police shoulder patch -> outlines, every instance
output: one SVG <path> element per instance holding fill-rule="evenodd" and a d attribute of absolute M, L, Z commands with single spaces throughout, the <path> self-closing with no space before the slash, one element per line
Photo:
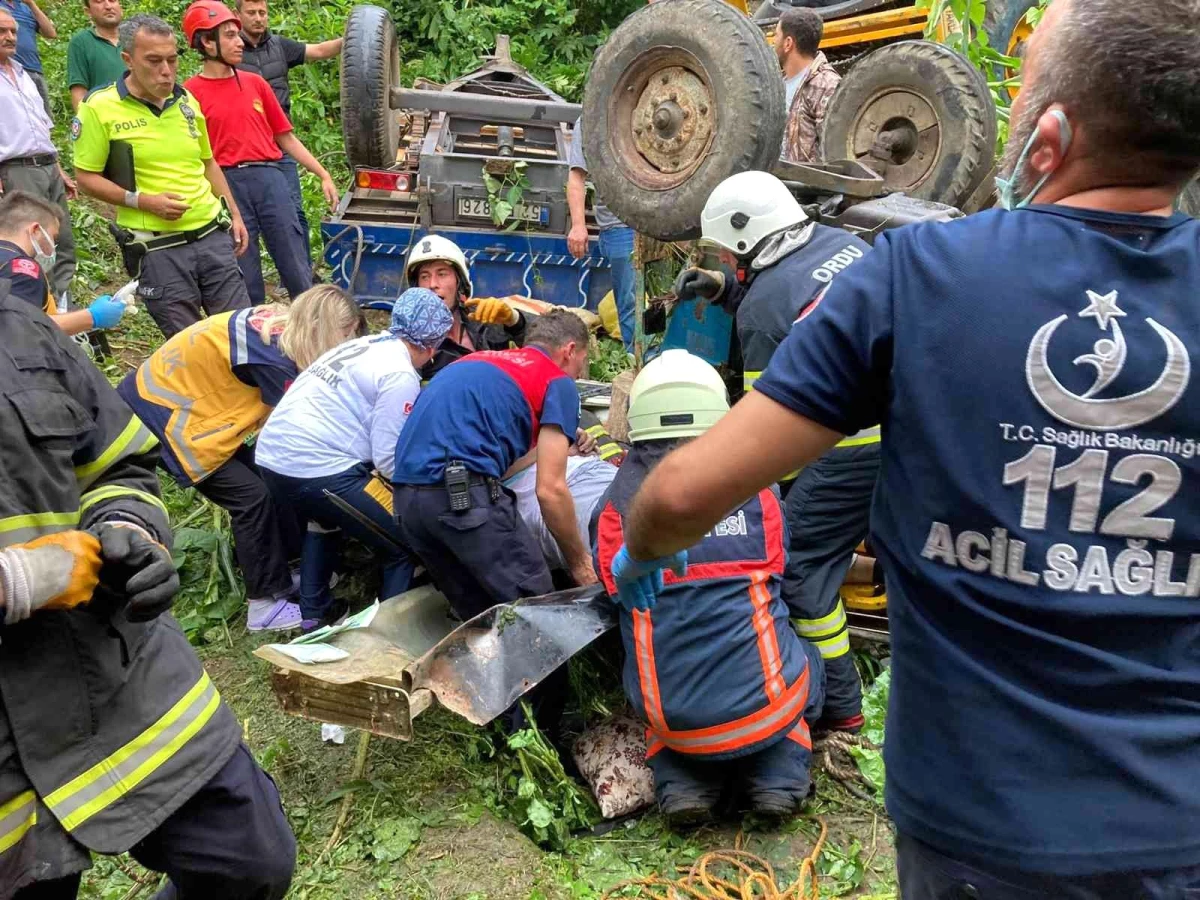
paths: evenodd
<path fill-rule="evenodd" d="M 72 141 L 78 140 L 82 131 L 82 124 L 79 117 L 74 117 L 71 122 L 70 129 L 70 137 Z"/>

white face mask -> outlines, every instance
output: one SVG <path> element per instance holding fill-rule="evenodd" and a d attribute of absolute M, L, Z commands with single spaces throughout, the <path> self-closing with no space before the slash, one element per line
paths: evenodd
<path fill-rule="evenodd" d="M 56 250 L 54 242 L 40 224 L 36 224 L 30 234 L 30 241 L 33 248 L 34 258 L 47 274 L 54 268 L 56 258 Z M 39 232 L 49 249 L 45 250 L 39 239 Z"/>
<path fill-rule="evenodd" d="M 1000 206 L 1007 210 L 1019 209 L 1029 205 L 1051 176 L 1052 172 L 1044 173 L 1030 191 L 1021 199 L 1016 198 L 1016 186 L 1027 157 L 1033 149 L 1039 135 L 1036 129 L 1031 135 L 1016 162 L 1012 171 L 1007 178 L 999 177 L 995 178 Z M 1060 143 L 1060 154 L 1065 157 L 1073 138 L 1072 129 L 1065 115 L 1061 110 L 1055 109 L 1050 112 L 1059 122 L 1061 130 Z"/>

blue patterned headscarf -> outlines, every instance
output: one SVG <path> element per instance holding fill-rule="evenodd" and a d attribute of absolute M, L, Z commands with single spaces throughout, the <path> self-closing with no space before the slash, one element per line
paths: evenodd
<path fill-rule="evenodd" d="M 453 317 L 439 296 L 427 288 L 414 287 L 404 291 L 393 306 L 389 331 L 411 344 L 427 349 L 435 349 L 440 345 L 453 324 Z"/>

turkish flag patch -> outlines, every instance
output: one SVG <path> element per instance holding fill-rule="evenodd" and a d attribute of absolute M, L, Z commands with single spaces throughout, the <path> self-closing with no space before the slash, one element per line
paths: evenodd
<path fill-rule="evenodd" d="M 40 267 L 36 261 L 28 258 L 19 257 L 12 260 L 11 267 L 11 271 L 16 275 L 22 275 L 34 278 L 41 278 L 41 271 Z"/>
<path fill-rule="evenodd" d="M 823 299 L 828 288 L 822 290 L 812 302 L 801 311 L 795 322 L 800 322 L 813 312 L 816 309 Z"/>

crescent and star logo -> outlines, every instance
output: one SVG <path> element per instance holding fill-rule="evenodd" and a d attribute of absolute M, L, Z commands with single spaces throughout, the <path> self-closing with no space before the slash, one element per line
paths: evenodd
<path fill-rule="evenodd" d="M 1092 353 L 1081 355 L 1074 360 L 1074 365 L 1091 365 L 1096 371 L 1096 379 L 1090 388 L 1080 396 L 1064 387 L 1051 370 L 1048 361 L 1048 346 L 1055 332 L 1069 317 L 1064 314 L 1043 325 L 1031 341 L 1026 360 L 1026 376 L 1030 389 L 1043 408 L 1061 422 L 1080 428 L 1107 431 L 1128 429 L 1149 422 L 1169 410 L 1180 400 L 1190 381 L 1190 359 L 1185 345 L 1175 334 L 1150 317 L 1144 320 L 1163 340 L 1167 354 L 1166 364 L 1159 378 L 1144 390 L 1122 397 L 1100 398 L 1096 396 L 1116 379 L 1124 367 L 1128 350 L 1123 332 L 1117 319 L 1127 315 L 1118 306 L 1118 292 L 1114 290 L 1104 295 L 1088 290 L 1089 305 L 1077 314 L 1080 318 L 1093 317 L 1101 331 L 1110 336 L 1097 340 Z"/>

